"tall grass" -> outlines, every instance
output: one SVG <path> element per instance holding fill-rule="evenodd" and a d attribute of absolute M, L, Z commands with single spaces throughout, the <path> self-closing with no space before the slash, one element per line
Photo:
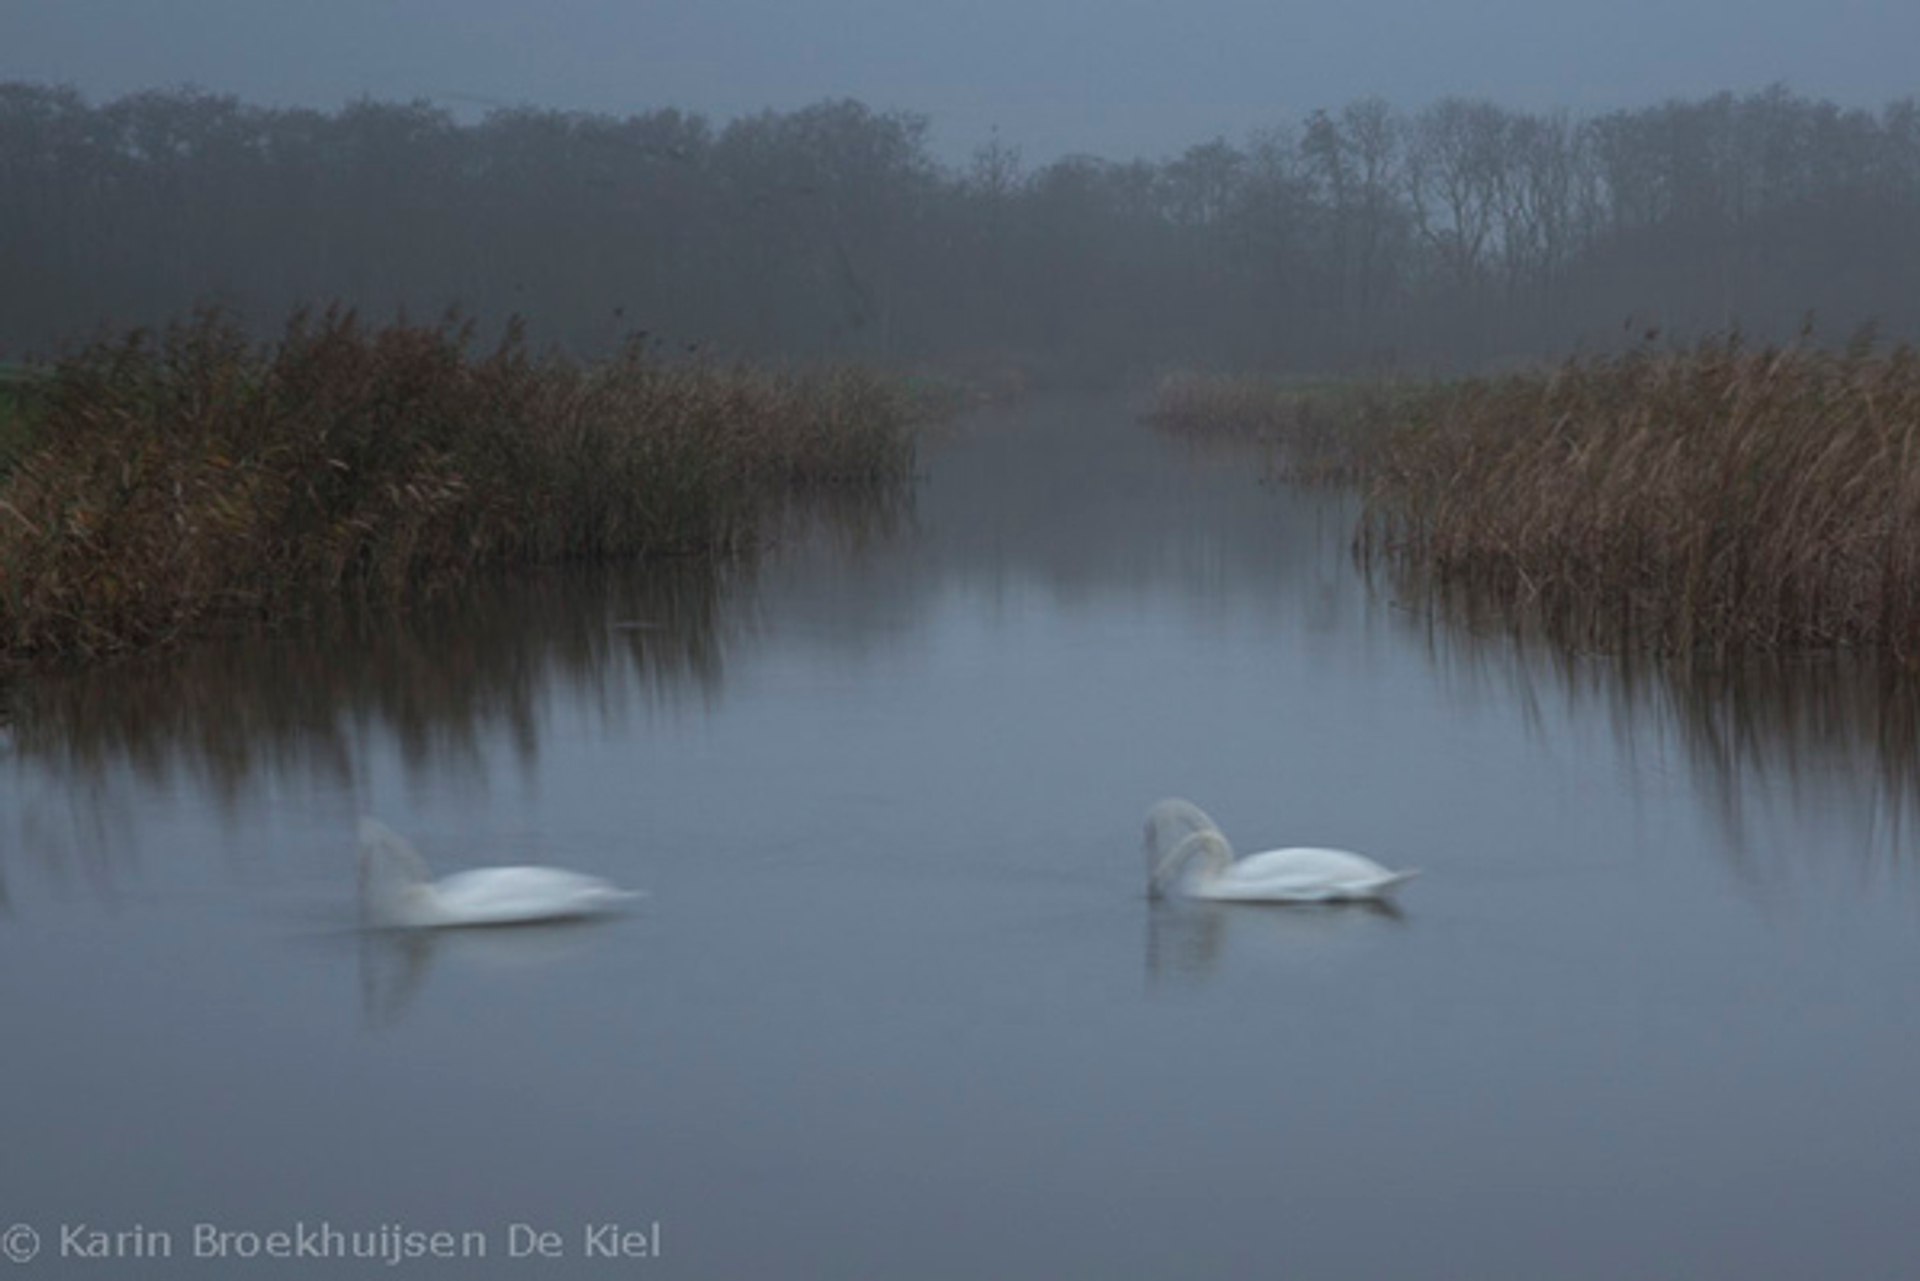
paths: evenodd
<path fill-rule="evenodd" d="M 18 458 L 27 451 L 31 444 L 33 428 L 38 418 L 34 408 L 35 391 L 39 380 L 31 368 L 0 363 L 0 481 L 10 472 Z"/>
<path fill-rule="evenodd" d="M 494 349 L 475 355 L 470 329 L 458 323 L 367 327 L 351 311 L 295 314 L 276 345 L 255 348 L 230 318 L 205 310 L 157 335 L 141 332 L 94 344 L 56 363 L 35 383 L 24 421 L 7 431 L 19 445 L 11 470 L 0 475 L 0 657 L 107 654 L 157 643 L 225 616 L 280 616 L 323 593 L 428 590 L 495 563 L 740 551 L 760 538 L 769 516 L 798 495 L 829 488 L 901 486 L 912 471 L 911 404 L 892 382 L 854 368 L 800 373 L 660 362 L 636 346 L 599 367 L 530 354 L 516 326 Z"/>
<path fill-rule="evenodd" d="M 1908 664 L 1920 661 L 1920 359 L 1909 347 L 1876 354 L 1864 340 L 1841 354 L 1805 346 L 1751 348 L 1730 337 L 1685 350 L 1573 362 L 1551 373 L 1454 385 L 1413 402 L 1372 466 L 1364 546 L 1433 591 L 1497 606 L 1571 644 L 1605 649 L 1644 648 L 1689 655 L 1847 647 L 1874 647 Z"/>

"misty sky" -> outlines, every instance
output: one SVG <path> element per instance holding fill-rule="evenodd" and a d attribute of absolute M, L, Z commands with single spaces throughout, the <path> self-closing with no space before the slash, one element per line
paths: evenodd
<path fill-rule="evenodd" d="M 980 0 L 943 4 L 872 0 L 0 0 L 0 78 L 70 83 L 96 101 L 139 89 L 195 85 L 256 103 L 337 107 L 361 94 L 382 100 L 432 99 L 470 120 L 491 105 L 521 104 L 622 114 L 673 105 L 715 118 L 842 97 L 929 114 L 936 153 L 958 162 L 995 127 L 1033 163 L 1080 151 L 1114 159 L 1166 156 L 1220 134 L 1239 142 L 1252 130 L 1375 93 L 1410 109 L 1456 93 L 1528 110 L 1564 106 L 1581 113 L 1785 82 L 1799 94 L 1873 108 L 1920 91 L 1920 2 L 1898 0 L 1602 0 L 1578 5 L 1552 0 L 1293 0 Z"/>

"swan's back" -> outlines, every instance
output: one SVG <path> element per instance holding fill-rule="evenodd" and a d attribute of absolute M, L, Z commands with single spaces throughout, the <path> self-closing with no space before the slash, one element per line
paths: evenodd
<path fill-rule="evenodd" d="M 1255 902 L 1300 903 L 1384 900 L 1415 872 L 1390 870 L 1363 856 L 1342 850 L 1305 847 L 1271 850 L 1236 859 L 1231 844 L 1206 813 L 1186 800 L 1169 799 L 1152 806 L 1147 815 L 1144 840 L 1150 896 L 1159 897 L 1174 891 L 1193 898 Z"/>
<path fill-rule="evenodd" d="M 637 892 L 620 889 L 598 877 L 542 866 L 510 866 L 476 869 L 447 876 L 432 885 L 440 925 L 501 925 L 563 920 L 599 915 L 640 896 Z"/>
<path fill-rule="evenodd" d="M 376 926 L 410 928 L 506 925 L 568 920 L 611 912 L 643 895 L 616 887 L 601 878 L 551 867 L 515 866 L 473 869 L 429 882 L 426 862 L 410 842 L 370 817 L 359 822 L 361 899 L 364 918 Z"/>
<path fill-rule="evenodd" d="M 1360 855 L 1343 850 L 1308 847 L 1295 847 L 1248 854 L 1211 879 L 1199 893 L 1209 899 L 1257 902 L 1342 902 L 1386 899 L 1401 884 L 1415 875 L 1414 871 L 1394 871 Z"/>

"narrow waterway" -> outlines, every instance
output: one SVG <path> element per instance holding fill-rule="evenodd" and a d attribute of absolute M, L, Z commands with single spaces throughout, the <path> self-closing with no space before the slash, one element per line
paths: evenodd
<path fill-rule="evenodd" d="M 254 1275 L 281 1244 L 318 1275 L 845 1278 L 1884 1277 L 1910 1267 L 1920 1156 L 1911 1077 L 1920 1056 L 1920 890 L 1914 875 L 1912 725 L 1881 685 L 1842 671 L 1679 676 L 1545 653 L 1432 622 L 1351 563 L 1352 499 L 1262 485 L 1256 463 L 1155 438 L 1113 404 L 1046 404 L 974 422 L 931 449 L 912 505 L 795 530 L 755 566 L 538 573 L 473 589 L 407 620 L 232 642 L 20 689 L 0 754 L 0 1220 L 32 1229 L 35 1276 Z M 360 931 L 354 909 L 354 822 L 369 813 L 412 838 L 437 868 L 552 861 L 650 892 L 631 915 L 593 925 L 392 938 Z M 1420 870 L 1399 911 L 1154 905 L 1145 898 L 1139 820 L 1165 794 L 1207 807 L 1242 848 L 1325 843 Z"/>

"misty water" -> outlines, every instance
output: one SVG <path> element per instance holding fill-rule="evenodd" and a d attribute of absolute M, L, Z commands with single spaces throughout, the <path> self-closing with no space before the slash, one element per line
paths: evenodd
<path fill-rule="evenodd" d="M 443 1231 L 477 1259 L 400 1259 L 396 1270 L 453 1276 L 894 1277 L 1868 1277 L 1910 1267 L 1920 1156 L 1912 1077 L 1920 1055 L 1920 889 L 1913 874 L 1911 723 L 1869 678 L 1822 666 L 1762 676 L 1623 668 L 1436 621 L 1351 560 L 1352 497 L 1265 485 L 1256 459 L 1155 438 L 1116 404 L 1041 405 L 972 422 L 931 447 L 911 505 L 798 527 L 755 566 L 536 573 L 475 588 L 407 620 L 224 642 L 20 689 L 0 753 L 0 1224 L 33 1228 L 41 1255 L 22 1275 L 378 1275 L 393 1261 L 243 1262 L 239 1251 L 330 1247 L 315 1229 L 418 1244 Z M 551 861 L 649 891 L 635 912 L 604 923 L 393 939 L 356 928 L 352 830 L 364 812 L 410 836 L 440 871 L 493 862 Z M 1165 794 L 1207 807 L 1241 848 L 1326 843 L 1420 870 L 1400 911 L 1151 904 L 1144 895 L 1140 818 Z"/>

